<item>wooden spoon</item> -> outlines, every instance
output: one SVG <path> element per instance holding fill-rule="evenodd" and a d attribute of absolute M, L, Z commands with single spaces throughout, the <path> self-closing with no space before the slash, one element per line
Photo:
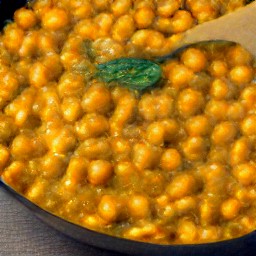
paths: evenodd
<path fill-rule="evenodd" d="M 183 37 L 176 45 L 174 50 L 178 49 L 191 44 L 198 43 L 204 41 L 209 41 L 220 40 L 234 42 L 240 44 L 252 54 L 256 57 L 256 0 L 246 6 L 240 8 L 233 12 L 220 17 L 211 21 L 206 22 L 191 29 L 185 32 Z"/>

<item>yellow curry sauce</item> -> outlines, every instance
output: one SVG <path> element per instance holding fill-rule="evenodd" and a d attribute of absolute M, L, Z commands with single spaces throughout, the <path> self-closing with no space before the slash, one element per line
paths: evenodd
<path fill-rule="evenodd" d="M 256 228 L 256 103 L 255 66 L 252 56 L 239 45 L 201 46 L 186 49 L 175 58 L 162 63 L 163 77 L 156 87 L 139 93 L 116 84 L 109 85 L 92 76 L 96 64 L 123 57 L 150 58 L 168 53 L 184 31 L 198 24 L 218 17 L 245 5 L 247 1 L 171 0 L 36 0 L 27 7 L 16 11 L 13 23 L 7 25 L 0 37 L 0 168 L 4 180 L 30 200 L 45 209 L 63 218 L 93 230 L 130 239 L 163 244 L 203 243 L 234 238 L 250 232 Z"/>

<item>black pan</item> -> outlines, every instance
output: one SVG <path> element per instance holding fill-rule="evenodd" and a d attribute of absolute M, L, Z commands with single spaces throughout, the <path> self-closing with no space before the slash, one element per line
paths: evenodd
<path fill-rule="evenodd" d="M 143 256 L 256 256 L 256 231 L 242 237 L 225 241 L 211 243 L 192 245 L 160 245 L 140 242 L 114 237 L 96 232 L 79 226 L 58 217 L 44 210 L 31 202 L 18 193 L 1 179 L 0 180 L 1 187 L 5 189 L 19 201 L 29 209 L 41 220 L 62 233 L 79 241 L 96 247 L 125 254 Z M 26 0 L 0 0 L 0 27 L 4 27 L 4 21 L 11 18 L 15 10 L 26 4 Z"/>
<path fill-rule="evenodd" d="M 192 245 L 160 245 L 140 242 L 114 237 L 96 232 L 71 223 L 56 216 L 42 209 L 25 198 L 1 180 L 1 185 L 19 201 L 29 209 L 41 220 L 57 230 L 83 243 L 104 249 L 136 256 L 256 256 L 256 231 L 242 237 L 225 241 L 211 243 Z"/>

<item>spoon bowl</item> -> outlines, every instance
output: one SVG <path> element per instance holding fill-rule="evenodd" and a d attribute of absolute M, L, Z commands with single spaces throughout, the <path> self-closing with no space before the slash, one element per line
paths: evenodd
<path fill-rule="evenodd" d="M 183 48 L 189 45 L 202 42 L 209 41 L 227 41 L 237 43 L 246 49 L 254 56 L 256 56 L 256 45 L 255 41 L 256 37 L 256 3 L 255 1 L 233 12 L 220 17 L 220 18 L 215 19 L 196 26 L 193 28 L 186 31 L 181 38 L 174 47 L 172 51 L 177 51 L 179 48 Z"/>

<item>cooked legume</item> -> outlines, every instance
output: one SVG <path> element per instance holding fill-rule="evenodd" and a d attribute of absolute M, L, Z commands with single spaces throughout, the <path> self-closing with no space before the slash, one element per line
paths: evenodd
<path fill-rule="evenodd" d="M 130 90 L 114 81 L 109 84 L 98 79 L 95 75 L 97 65 L 120 58 L 150 59 L 169 53 L 185 31 L 198 24 L 218 17 L 245 5 L 243 0 L 214 1 L 196 0 L 181 1 L 177 0 L 34 0 L 30 7 L 25 7 L 16 11 L 13 22 L 5 27 L 0 38 L 0 172 L 5 181 L 30 200 L 54 214 L 85 227 L 116 236 L 147 242 L 163 244 L 204 243 L 234 238 L 248 233 L 256 228 L 256 103 L 255 60 L 242 46 L 231 44 L 212 44 L 189 47 L 171 59 L 159 64 L 162 70 L 161 80 L 153 87 L 142 91 Z"/>

